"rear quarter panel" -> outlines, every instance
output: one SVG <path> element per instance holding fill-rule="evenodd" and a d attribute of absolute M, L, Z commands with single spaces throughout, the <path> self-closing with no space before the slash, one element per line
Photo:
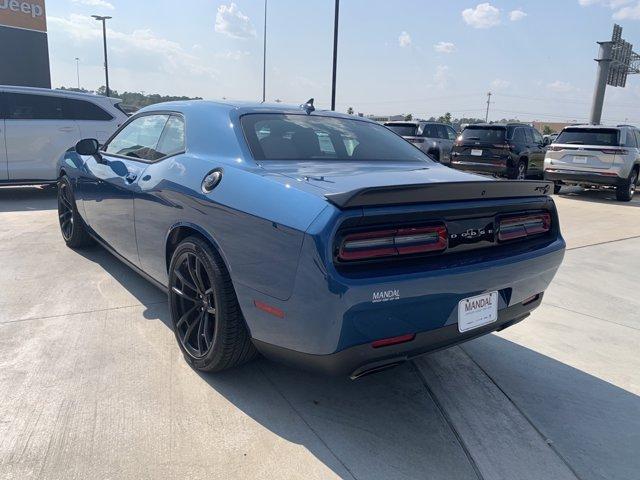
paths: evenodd
<path fill-rule="evenodd" d="M 327 202 L 306 192 L 287 186 L 286 182 L 271 178 L 258 167 L 247 169 L 233 166 L 233 159 L 215 159 L 191 155 L 181 155 L 149 166 L 142 176 L 135 199 L 136 232 L 142 269 L 162 283 L 167 284 L 167 260 L 165 256 L 167 238 L 173 228 L 184 226 L 195 228 L 212 241 L 224 260 L 234 283 L 283 300 L 289 297 L 292 289 L 305 230 L 317 215 L 328 206 Z M 202 178 L 214 168 L 222 168 L 223 174 L 221 182 L 211 193 L 206 194 L 201 191 Z"/>

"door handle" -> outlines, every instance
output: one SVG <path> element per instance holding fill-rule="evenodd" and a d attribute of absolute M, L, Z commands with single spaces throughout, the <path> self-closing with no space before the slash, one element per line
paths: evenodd
<path fill-rule="evenodd" d="M 133 183 L 137 178 L 137 174 L 132 172 L 128 172 L 125 177 L 125 180 L 129 183 Z"/>
<path fill-rule="evenodd" d="M 59 131 L 64 132 L 72 132 L 76 130 L 72 127 L 61 127 L 60 126 Z"/>

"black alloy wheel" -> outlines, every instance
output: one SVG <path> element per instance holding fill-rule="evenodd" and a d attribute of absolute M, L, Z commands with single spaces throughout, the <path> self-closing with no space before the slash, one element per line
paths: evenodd
<path fill-rule="evenodd" d="M 175 309 L 175 328 L 178 339 L 183 347 L 195 359 L 205 357 L 212 347 L 216 325 L 216 303 L 211 279 L 203 263 L 195 252 L 184 252 L 178 260 L 173 272 L 171 288 L 172 304 Z"/>
<path fill-rule="evenodd" d="M 65 241 L 70 241 L 73 235 L 74 217 L 73 197 L 72 196 L 71 187 L 64 181 L 60 183 L 58 190 L 58 213 L 61 232 Z"/>
<path fill-rule="evenodd" d="M 93 244 L 93 240 L 88 232 L 84 222 L 77 209 L 73 190 L 71 182 L 67 176 L 64 176 L 59 179 L 57 196 L 58 204 L 58 214 L 61 233 L 67 246 L 74 248 L 84 247 Z"/>
<path fill-rule="evenodd" d="M 211 244 L 199 236 L 191 236 L 179 243 L 173 252 L 169 268 L 169 286 L 168 295 L 169 307 L 175 335 L 186 361 L 196 369 L 209 372 L 220 371 L 237 366 L 252 359 L 256 353 L 228 271 L 221 257 Z"/>

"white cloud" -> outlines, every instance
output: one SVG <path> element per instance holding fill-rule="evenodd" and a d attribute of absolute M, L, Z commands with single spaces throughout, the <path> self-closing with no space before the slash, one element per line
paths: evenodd
<path fill-rule="evenodd" d="M 617 20 L 640 20 L 640 1 L 634 6 L 629 6 L 622 8 L 613 14 L 613 18 Z"/>
<path fill-rule="evenodd" d="M 245 57 L 250 56 L 250 51 L 243 51 L 238 50 L 234 51 L 219 52 L 214 55 L 215 57 L 225 59 L 237 61 Z"/>
<path fill-rule="evenodd" d="M 578 0 L 578 2 L 582 7 L 587 6 L 598 5 L 606 7 L 613 9 L 632 3 L 633 0 Z"/>
<path fill-rule="evenodd" d="M 586 7 L 596 5 L 608 8 L 615 11 L 612 16 L 613 19 L 618 20 L 640 20 L 640 1 L 636 0 L 578 0 L 578 2 L 581 6 Z"/>
<path fill-rule="evenodd" d="M 411 37 L 406 31 L 402 31 L 398 38 L 399 46 L 402 47 L 406 47 L 410 46 L 412 42 Z"/>
<path fill-rule="evenodd" d="M 468 8 L 462 11 L 463 20 L 469 25 L 475 28 L 490 28 L 500 24 L 500 10 L 487 2 L 479 4 L 474 8 Z"/>
<path fill-rule="evenodd" d="M 450 53 L 454 52 L 456 48 L 454 43 L 441 41 L 434 45 L 434 49 L 436 52 L 445 53 L 449 54 Z"/>
<path fill-rule="evenodd" d="M 99 8 L 103 8 L 113 10 L 116 8 L 111 3 L 105 0 L 72 0 L 72 3 L 79 4 Z"/>
<path fill-rule="evenodd" d="M 252 38 L 256 36 L 256 31 L 249 18 L 240 11 L 235 3 L 232 2 L 228 5 L 220 5 L 217 11 L 215 25 L 215 31 L 226 35 L 233 38 L 242 39 Z"/>
<path fill-rule="evenodd" d="M 491 83 L 491 88 L 495 89 L 496 90 L 501 90 L 509 88 L 511 86 L 511 82 L 508 81 L 503 79 L 494 79 Z"/>
<path fill-rule="evenodd" d="M 107 28 L 110 50 L 119 53 L 126 53 L 126 58 L 134 62 L 146 60 L 145 68 L 152 64 L 155 69 L 164 73 L 175 74 L 187 72 L 194 75 L 217 76 L 217 71 L 209 66 L 197 56 L 188 52 L 177 42 L 158 36 L 150 29 L 140 29 L 127 33 Z M 102 32 L 101 25 L 92 18 L 76 14 L 72 14 L 67 17 L 50 16 L 48 19 L 50 35 L 64 35 L 79 43 L 93 41 L 99 42 L 102 38 Z"/>
<path fill-rule="evenodd" d="M 557 80 L 553 82 L 546 85 L 548 89 L 557 93 L 566 93 L 570 92 L 574 90 L 574 87 L 570 83 L 558 80 Z"/>
<path fill-rule="evenodd" d="M 434 74 L 433 79 L 435 86 L 440 89 L 445 89 L 450 85 L 452 78 L 449 67 L 445 65 L 439 65 L 436 69 L 436 73 Z"/>
<path fill-rule="evenodd" d="M 509 17 L 511 21 L 519 21 L 523 19 L 527 16 L 527 13 L 520 9 L 515 9 L 517 10 L 514 10 L 509 13 Z"/>

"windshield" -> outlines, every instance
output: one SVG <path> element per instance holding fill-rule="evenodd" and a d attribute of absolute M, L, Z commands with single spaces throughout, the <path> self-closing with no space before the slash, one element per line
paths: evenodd
<path fill-rule="evenodd" d="M 257 160 L 347 160 L 370 161 L 430 161 L 424 153 L 383 126 L 371 122 L 331 117 L 314 116 L 302 114 L 248 114 L 241 117 L 241 125 L 253 156 Z"/>
<path fill-rule="evenodd" d="M 560 133 L 554 143 L 563 144 L 589 145 L 608 146 L 619 146 L 619 133 L 617 129 L 607 129 L 599 128 L 595 129 L 585 128 L 567 128 Z"/>
<path fill-rule="evenodd" d="M 461 140 L 470 140 L 479 142 L 494 143 L 502 143 L 505 141 L 506 127 L 482 126 L 483 127 L 468 126 L 461 132 Z"/>
<path fill-rule="evenodd" d="M 413 124 L 385 124 L 385 126 L 399 135 L 404 136 L 417 136 L 417 125 Z"/>

